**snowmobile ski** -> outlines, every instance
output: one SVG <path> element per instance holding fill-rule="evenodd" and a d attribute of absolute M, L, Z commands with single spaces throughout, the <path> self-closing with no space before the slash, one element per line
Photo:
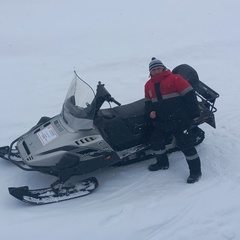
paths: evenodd
<path fill-rule="evenodd" d="M 89 194 L 97 188 L 99 184 L 98 183 L 97 179 L 95 177 L 91 177 L 74 183 L 69 186 L 64 186 L 59 189 L 56 189 L 52 187 L 44 188 L 42 189 L 30 190 L 28 186 L 18 187 L 12 187 L 8 188 L 11 195 L 23 202 L 36 205 L 40 205 L 59 202 L 88 195 Z"/>

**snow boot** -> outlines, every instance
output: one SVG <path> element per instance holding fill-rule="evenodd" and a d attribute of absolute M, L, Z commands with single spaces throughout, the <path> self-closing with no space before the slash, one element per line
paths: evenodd
<path fill-rule="evenodd" d="M 188 178 L 187 179 L 187 183 L 194 183 L 198 181 L 202 175 L 201 170 L 201 165 L 199 157 L 195 158 L 197 159 L 189 160 L 187 160 L 188 166 L 189 166 L 190 174 Z"/>
<path fill-rule="evenodd" d="M 202 174 L 203 173 L 200 172 L 196 173 L 190 173 L 190 175 L 187 179 L 187 183 L 193 183 L 197 182 L 200 178 Z"/>
<path fill-rule="evenodd" d="M 168 158 L 167 153 L 162 154 L 156 155 L 156 159 L 157 161 L 156 163 L 151 165 L 148 167 L 149 171 L 167 170 L 169 167 L 169 162 Z"/>

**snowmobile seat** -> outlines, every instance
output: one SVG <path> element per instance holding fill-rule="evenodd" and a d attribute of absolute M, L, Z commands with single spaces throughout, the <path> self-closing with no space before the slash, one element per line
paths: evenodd
<path fill-rule="evenodd" d="M 133 117 L 140 116 L 145 114 L 145 99 L 141 99 L 132 103 L 116 107 L 115 107 L 112 109 L 114 113 L 118 116 L 119 116 L 124 119 L 131 117 Z"/>
<path fill-rule="evenodd" d="M 145 99 L 141 99 L 132 103 L 115 107 L 114 108 L 102 109 L 99 110 L 98 115 L 99 116 L 106 118 L 120 117 L 124 119 L 131 117 L 134 117 L 144 115 L 145 109 L 144 110 L 145 103 Z"/>
<path fill-rule="evenodd" d="M 95 121 L 95 123 L 101 133 L 103 137 L 114 149 L 119 151 L 143 143 L 150 135 L 152 127 L 151 123 L 147 119 L 144 108 L 145 100 L 141 99 L 133 103 L 112 108 L 108 109 L 101 109 L 99 112 L 98 117 Z"/>
<path fill-rule="evenodd" d="M 150 123 L 149 119 L 146 117 L 145 112 L 145 99 L 141 99 L 139 100 L 129 104 L 116 107 L 109 109 L 105 112 L 105 110 L 101 110 L 104 117 L 110 119 L 114 118 L 121 119 L 133 134 L 138 134 L 141 127 L 146 128 Z"/>

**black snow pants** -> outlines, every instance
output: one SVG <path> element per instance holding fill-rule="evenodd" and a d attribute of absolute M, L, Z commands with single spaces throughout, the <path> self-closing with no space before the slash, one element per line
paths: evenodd
<path fill-rule="evenodd" d="M 189 167 L 190 173 L 194 173 L 193 174 L 202 172 L 201 171 L 201 166 L 200 159 L 196 150 L 193 143 L 193 138 L 190 127 L 186 129 L 177 130 L 172 132 L 165 132 L 160 129 L 161 128 L 156 127 L 154 130 L 150 139 L 151 148 L 154 152 L 155 155 L 158 162 L 161 163 L 161 161 L 166 161 L 167 155 L 166 146 L 165 148 L 166 143 L 166 139 L 167 140 L 172 136 L 174 136 L 177 142 L 177 145 L 179 148 L 183 153 L 184 154 Z"/>

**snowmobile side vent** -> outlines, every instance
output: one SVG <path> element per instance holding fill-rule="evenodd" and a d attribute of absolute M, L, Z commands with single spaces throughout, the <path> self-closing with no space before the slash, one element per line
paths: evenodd
<path fill-rule="evenodd" d="M 30 154 L 30 151 L 25 141 L 23 141 L 23 145 L 25 150 L 28 155 Z"/>
<path fill-rule="evenodd" d="M 59 131 L 60 132 L 61 132 L 65 129 L 63 129 L 57 119 L 56 121 L 55 119 L 54 123 L 57 128 Z"/>
<path fill-rule="evenodd" d="M 23 139 L 22 135 L 18 140 L 18 141 L 22 141 Z"/>
<path fill-rule="evenodd" d="M 43 125 L 45 127 L 51 124 L 49 123 L 51 122 L 47 122 L 47 123 Z"/>
<path fill-rule="evenodd" d="M 34 134 L 35 134 L 40 131 L 40 128 L 38 128 L 35 132 L 34 130 Z"/>
<path fill-rule="evenodd" d="M 33 160 L 33 156 L 29 156 L 27 159 L 27 161 Z"/>
<path fill-rule="evenodd" d="M 95 138 L 97 137 L 87 137 L 80 139 L 74 142 L 78 145 L 83 145 L 91 142 L 97 139 Z"/>

